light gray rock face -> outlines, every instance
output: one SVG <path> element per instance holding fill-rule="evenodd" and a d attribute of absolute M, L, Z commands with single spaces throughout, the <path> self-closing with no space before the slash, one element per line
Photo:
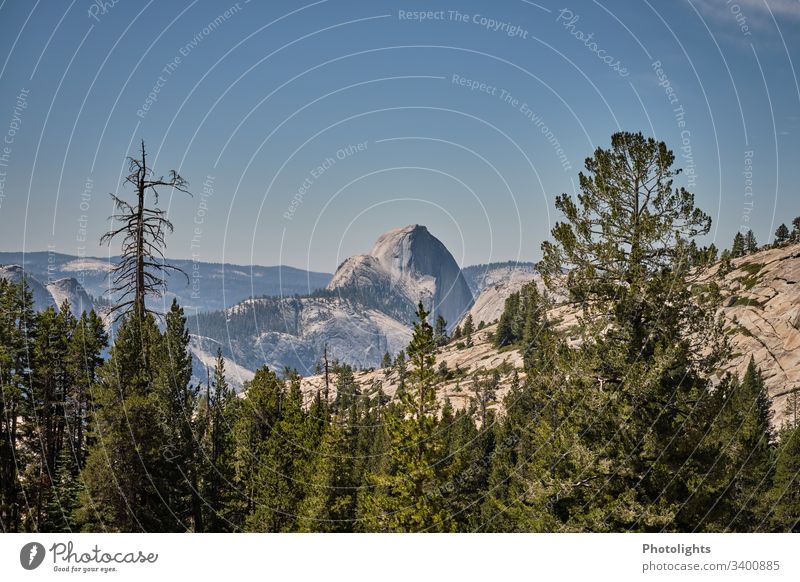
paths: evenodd
<path fill-rule="evenodd" d="M 506 261 L 486 264 L 474 265 L 463 268 L 462 272 L 477 302 L 480 295 L 485 290 L 515 282 L 532 280 L 537 273 L 535 263 L 520 261 Z"/>
<path fill-rule="evenodd" d="M 498 320 L 504 311 L 506 299 L 514 293 L 518 292 L 528 283 L 535 281 L 542 288 L 541 278 L 537 275 L 530 273 L 518 273 L 504 281 L 498 282 L 483 289 L 468 313 L 472 315 L 473 321 L 476 325 L 482 323 L 489 324 Z M 461 322 L 466 318 L 466 313 Z"/>
<path fill-rule="evenodd" d="M 193 341 L 191 347 L 195 360 L 195 376 L 203 382 L 205 377 L 204 369 L 218 348 L 222 348 L 235 373 L 227 375 L 229 382 L 238 390 L 257 368 L 266 365 L 280 373 L 285 368 L 295 369 L 302 375 L 313 374 L 327 347 L 329 361 L 337 361 L 361 368 L 378 366 L 385 352 L 395 354 L 406 347 L 411 337 L 411 328 L 408 324 L 354 300 L 331 296 L 294 298 L 263 298 L 247 300 L 223 312 L 201 315 L 190 320 Z"/>
<path fill-rule="evenodd" d="M 794 244 L 759 252 L 733 261 L 734 270 L 724 276 L 719 283 L 725 298 L 721 311 L 724 315 L 734 355 L 728 369 L 743 375 L 752 356 L 764 376 L 766 385 L 773 400 L 774 422 L 778 427 L 786 416 L 787 394 L 800 389 L 800 245 Z M 716 277 L 718 267 L 714 267 L 708 275 Z"/>
<path fill-rule="evenodd" d="M 25 279 L 29 289 L 33 295 L 34 307 L 35 311 L 42 311 L 50 307 L 60 308 L 64 301 L 69 301 L 71 312 L 78 317 L 83 311 L 89 311 L 94 308 L 92 299 L 76 279 L 71 277 L 63 278 L 53 281 L 45 285 L 38 279 L 18 265 L 0 266 L 0 278 L 17 283 Z"/>
<path fill-rule="evenodd" d="M 369 254 L 352 257 L 341 264 L 328 286 L 328 290 L 365 300 L 369 305 L 411 324 L 418 301 L 422 301 L 435 316 L 442 315 L 447 321 L 450 329 L 454 328 L 457 321 L 472 306 L 473 297 L 460 268 L 444 244 L 431 234 L 425 226 L 411 225 L 389 231 L 379 238 Z"/>
<path fill-rule="evenodd" d="M 27 283 L 29 289 L 33 295 L 34 307 L 35 311 L 42 311 L 50 307 L 56 307 L 56 303 L 48 290 L 38 279 L 34 278 L 31 274 L 24 271 L 22 267 L 18 265 L 7 265 L 5 266 L 0 266 L 0 278 L 7 280 L 13 283 L 19 283 L 24 279 Z"/>
<path fill-rule="evenodd" d="M 233 363 L 247 370 L 254 370 L 265 364 L 278 371 L 287 367 L 296 369 L 303 375 L 313 374 L 327 346 L 329 358 L 361 368 L 377 367 L 386 351 L 393 355 L 406 348 L 410 340 L 417 304 L 420 300 L 437 315 L 442 315 L 453 328 L 461 315 L 472 306 L 473 297 L 459 267 L 445 246 L 423 226 L 413 225 L 387 232 L 378 239 L 370 253 L 349 258 L 341 264 L 325 291 L 305 297 L 249 299 L 221 312 L 200 316 L 192 320 L 194 337 L 209 345 L 215 342 L 222 347 Z M 199 342 L 195 353 L 198 360 L 204 360 L 213 348 L 199 349 Z"/>
<path fill-rule="evenodd" d="M 93 302 L 82 286 L 75 278 L 70 277 L 57 280 L 47 285 L 46 288 L 56 305 L 60 308 L 64 301 L 69 301 L 71 312 L 78 317 L 83 311 L 90 312 L 94 307 Z"/>

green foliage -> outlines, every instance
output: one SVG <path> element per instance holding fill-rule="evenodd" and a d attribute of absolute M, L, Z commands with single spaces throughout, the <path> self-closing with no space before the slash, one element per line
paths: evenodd
<path fill-rule="evenodd" d="M 747 297 L 742 297 L 740 296 L 736 298 L 734 305 L 739 306 L 745 306 L 754 307 L 759 309 L 763 309 L 764 305 L 756 299 Z"/>
<path fill-rule="evenodd" d="M 779 445 L 776 452 L 776 459 L 773 483 L 766 497 L 767 514 L 765 519 L 759 523 L 759 529 L 778 532 L 800 532 L 800 490 L 797 486 L 797 480 L 800 473 L 800 427 L 795 423 L 788 423 L 780 432 L 779 439 Z"/>
<path fill-rule="evenodd" d="M 447 531 L 453 530 L 452 518 L 443 500 L 434 491 L 441 478 L 442 445 L 435 437 L 438 407 L 435 391 L 435 341 L 433 329 L 427 321 L 428 313 L 420 302 L 412 339 L 407 350 L 411 367 L 409 374 L 410 389 L 402 394 L 396 410 L 384 418 L 390 465 L 383 472 L 369 474 L 369 482 L 374 490 L 363 501 L 363 518 L 369 529 L 375 531 L 398 532 Z"/>
<path fill-rule="evenodd" d="M 755 235 L 752 230 L 748 230 L 744 238 L 744 246 L 746 254 L 751 254 L 757 252 L 758 248 L 758 244 Z"/>
<path fill-rule="evenodd" d="M 790 232 L 788 228 L 785 224 L 781 224 L 775 231 L 775 246 L 779 246 L 789 241 L 791 236 Z"/>
<path fill-rule="evenodd" d="M 508 297 L 492 339 L 497 349 L 521 351 L 523 371 L 507 361 L 490 370 L 437 365 L 436 352 L 446 341 L 447 324 L 418 305 L 411 343 L 393 359 L 385 353 L 381 380 L 362 385 L 349 365 L 324 361 L 337 397 L 306 389 L 294 371 L 260 368 L 238 398 L 229 385 L 221 350 L 204 388 L 193 383 L 186 316 L 174 301 L 163 321 L 135 311 L 121 320 L 106 362 L 101 356 L 108 342 L 103 322 L 94 312 L 73 317 L 67 305 L 34 313 L 27 288 L 0 280 L 0 519 L 6 531 L 210 531 L 435 532 L 798 531 L 800 447 L 798 391 L 788 390 L 784 426 L 774 435 L 766 382 L 752 359 L 743 377 L 722 374 L 729 351 L 719 318 L 720 284 L 702 278 L 701 268 L 717 260 L 714 246 L 699 248 L 695 239 L 708 232 L 710 220 L 694 206 L 693 194 L 674 186 L 674 157 L 664 144 L 638 134 L 620 133 L 587 160 L 577 199 L 563 194 L 556 202 L 566 221 L 556 224 L 540 265 L 549 293 L 530 283 Z M 556 291 L 579 312 L 578 322 L 565 333 L 548 317 Z M 756 237 L 740 234 L 734 252 L 723 251 L 719 273 L 732 270 L 731 257 L 753 253 Z M 475 324 L 470 315 L 452 332 L 458 348 L 474 345 Z M 741 263 L 745 288 L 758 277 L 762 264 Z M 438 386 L 455 380 L 454 401 L 437 397 Z M 382 386 L 396 374 L 400 384 L 391 397 Z M 263 314 L 277 317 L 273 304 Z"/>
<path fill-rule="evenodd" d="M 442 315 L 437 315 L 435 322 L 434 334 L 435 342 L 437 346 L 442 346 L 447 345 L 450 339 L 447 332 L 447 322 Z"/>
<path fill-rule="evenodd" d="M 461 332 L 461 336 L 464 340 L 465 347 L 473 347 L 473 342 L 474 324 L 472 315 L 468 314 L 464 321 L 463 326 Z"/>
<path fill-rule="evenodd" d="M 206 507 L 203 529 L 210 532 L 229 531 L 233 525 L 228 511 L 234 497 L 231 485 L 234 479 L 233 460 L 233 439 L 232 428 L 236 412 L 237 399 L 225 376 L 225 363 L 220 349 L 218 350 L 213 375 L 213 383 L 207 387 L 205 409 L 200 411 L 197 424 L 198 433 L 202 440 L 202 458 L 199 463 L 198 470 L 201 474 L 200 489 L 203 503 Z"/>
<path fill-rule="evenodd" d="M 745 243 L 745 239 L 741 232 L 737 232 L 734 237 L 732 245 L 731 252 L 732 257 L 736 258 L 744 256 L 747 252 L 746 244 Z"/>

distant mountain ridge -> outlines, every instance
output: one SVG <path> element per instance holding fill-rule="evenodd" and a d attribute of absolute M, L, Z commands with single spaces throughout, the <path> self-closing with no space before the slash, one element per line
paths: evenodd
<path fill-rule="evenodd" d="M 223 311 L 200 314 L 190 322 L 192 334 L 199 339 L 205 352 L 218 347 L 239 366 L 251 371 L 265 364 L 278 371 L 286 367 L 296 369 L 302 376 L 313 373 L 327 348 L 329 358 L 358 367 L 377 366 L 385 353 L 395 354 L 406 347 L 410 339 L 417 303 L 421 301 L 436 314 L 445 317 L 452 327 L 472 305 L 473 297 L 457 263 L 445 246 L 422 225 L 410 225 L 389 231 L 380 236 L 368 254 L 351 257 L 341 264 L 325 289 L 303 297 L 282 298 L 270 297 L 249 299 Z"/>
<path fill-rule="evenodd" d="M 451 330 L 464 314 L 475 308 L 470 282 L 479 290 L 490 284 L 502 288 L 503 281 L 528 279 L 534 264 L 510 262 L 460 268 L 443 243 L 421 225 L 410 225 L 381 234 L 368 254 L 351 257 L 342 262 L 334 275 L 304 271 L 288 267 L 255 267 L 197 262 L 201 277 L 200 296 L 193 296 L 193 261 L 170 261 L 190 274 L 190 284 L 180 275 L 169 278 L 167 296 L 158 299 L 157 309 L 166 308 L 174 296 L 187 311 L 192 341 L 195 381 L 203 381 L 218 349 L 229 359 L 228 374 L 230 382 L 238 389 L 263 364 L 279 372 L 288 367 L 312 375 L 326 348 L 330 358 L 362 368 L 377 367 L 386 351 L 395 356 L 410 340 L 417 302 L 422 300 L 428 308 L 445 317 Z M 0 252 L 0 277 L 19 281 L 25 275 L 32 290 L 37 310 L 59 305 L 69 299 L 74 312 L 95 308 L 102 314 L 109 308 L 103 295 L 114 258 L 78 257 L 50 252 L 20 253 Z M 492 313 L 502 306 L 502 296 L 492 302 Z"/>
<path fill-rule="evenodd" d="M 222 309 L 253 296 L 283 296 L 306 295 L 316 290 L 325 288 L 331 278 L 331 274 L 303 270 L 286 266 L 244 266 L 226 263 L 214 263 L 181 259 L 169 259 L 169 263 L 182 269 L 189 276 L 189 281 L 179 273 L 167 274 L 167 292 L 164 297 L 157 300 L 160 305 L 153 305 L 157 309 L 168 307 L 174 297 L 188 311 L 210 311 Z M 33 253 L 11 252 L 0 252 L 0 265 L 24 267 L 25 271 L 44 286 L 59 278 L 74 278 L 87 294 L 95 298 L 102 298 L 109 285 L 108 274 L 117 258 L 79 257 L 65 254 L 42 251 Z"/>

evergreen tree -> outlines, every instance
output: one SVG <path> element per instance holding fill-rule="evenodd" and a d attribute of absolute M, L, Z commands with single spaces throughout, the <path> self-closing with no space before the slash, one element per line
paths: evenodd
<path fill-rule="evenodd" d="M 80 495 L 83 490 L 79 475 L 78 460 L 73 451 L 64 446 L 59 453 L 59 457 L 55 468 L 52 488 L 48 494 L 48 498 L 40 530 L 47 532 L 76 532 L 77 526 L 74 515 L 79 506 Z"/>
<path fill-rule="evenodd" d="M 203 520 L 206 531 L 219 532 L 231 529 L 231 524 L 226 511 L 232 499 L 231 490 L 233 486 L 233 448 L 232 427 L 234 420 L 236 397 L 225 376 L 225 364 L 221 349 L 218 349 L 213 376 L 213 391 L 209 389 L 207 399 L 207 424 L 205 451 L 206 457 L 202 492 L 202 496 L 207 506 L 207 517 Z"/>
<path fill-rule="evenodd" d="M 785 224 L 781 224 L 777 229 L 775 233 L 775 245 L 778 246 L 783 244 L 787 242 L 790 238 L 790 233 L 788 228 Z"/>
<path fill-rule="evenodd" d="M 732 255 L 731 251 L 725 249 L 722 253 L 720 259 L 720 265 L 718 271 L 718 276 L 723 277 L 732 271 L 733 267 L 731 259 Z"/>
<path fill-rule="evenodd" d="M 797 485 L 800 474 L 800 424 L 789 422 L 780 430 L 772 488 L 767 495 L 767 514 L 765 519 L 759 524 L 759 528 L 777 532 L 800 532 L 800 489 Z"/>
<path fill-rule="evenodd" d="M 523 287 L 522 292 L 524 300 L 524 322 L 521 337 L 521 348 L 525 370 L 531 374 L 536 373 L 549 365 L 549 360 L 554 356 L 554 349 L 557 343 L 553 328 L 547 316 L 547 310 L 549 306 L 547 298 L 540 293 L 535 283 L 530 283 Z"/>
<path fill-rule="evenodd" d="M 443 316 L 437 315 L 435 322 L 434 335 L 437 346 L 442 346 L 446 345 L 449 341 L 447 330 L 447 323 Z"/>
<path fill-rule="evenodd" d="M 362 477 L 357 466 L 360 455 L 358 439 L 359 425 L 359 417 L 351 418 L 346 421 L 341 417 L 330 422 L 325 431 L 310 467 L 307 492 L 298 509 L 298 530 L 310 532 L 344 532 L 353 531 L 358 492 Z"/>
<path fill-rule="evenodd" d="M 466 347 L 473 347 L 473 339 L 474 325 L 472 315 L 468 314 L 464 322 L 462 330 L 462 334 Z"/>
<path fill-rule="evenodd" d="M 491 373 L 483 377 L 477 375 L 473 382 L 473 402 L 478 414 L 478 418 L 481 428 L 486 427 L 490 408 L 496 400 L 496 394 L 499 387 L 500 379 L 499 371 L 495 370 Z"/>
<path fill-rule="evenodd" d="M 160 493 L 168 503 L 171 511 L 186 530 L 203 531 L 202 516 L 202 503 L 199 491 L 200 484 L 199 457 L 200 444 L 195 437 L 196 428 L 194 419 L 199 397 L 199 388 L 190 384 L 192 373 L 192 359 L 189 349 L 189 335 L 183 310 L 174 299 L 170 309 L 166 316 L 166 323 L 156 364 L 157 368 L 154 380 L 154 391 L 159 411 L 160 431 L 167 438 L 161 454 L 167 462 L 164 468 L 167 474 L 159 475 L 164 484 Z"/>
<path fill-rule="evenodd" d="M 335 367 L 335 374 L 336 398 L 334 404 L 334 410 L 346 410 L 350 408 L 354 402 L 361 394 L 360 388 L 355 379 L 352 367 L 346 364 L 337 364 Z"/>
<path fill-rule="evenodd" d="M 289 389 L 282 398 L 279 421 L 266 442 L 258 471 L 258 482 L 257 499 L 254 511 L 248 518 L 247 523 L 249 529 L 253 531 L 292 531 L 296 526 L 297 507 L 304 494 L 305 475 L 303 469 L 310 451 L 304 448 L 303 439 L 305 424 L 305 416 L 302 406 L 302 395 L 299 388 L 299 380 L 292 379 L 289 384 Z"/>
<path fill-rule="evenodd" d="M 281 407 L 284 396 L 284 388 L 282 383 L 273 372 L 265 366 L 256 371 L 255 377 L 244 385 L 245 397 L 236 407 L 237 412 L 233 429 L 234 452 L 233 456 L 234 476 L 233 483 L 238 495 L 229 502 L 226 512 L 236 526 L 242 527 L 263 500 L 264 491 L 260 482 L 262 465 L 266 465 L 263 470 L 264 474 L 269 470 L 269 455 L 274 447 L 274 442 L 270 443 L 270 438 L 280 418 Z M 265 531 L 273 531 L 265 524 L 261 524 Z"/>
<path fill-rule="evenodd" d="M 15 284 L 0 278 L 0 404 L 2 411 L 0 418 L 0 524 L 5 532 L 15 532 L 20 530 L 26 505 L 22 496 L 22 485 L 20 481 L 20 467 L 27 463 L 26 447 L 22 446 L 21 423 L 34 421 L 27 394 L 31 391 L 32 344 L 36 336 L 36 319 L 34 315 L 32 294 L 24 282 Z"/>
<path fill-rule="evenodd" d="M 800 215 L 792 220 L 792 233 L 791 235 L 792 241 L 796 242 L 800 241 Z"/>
<path fill-rule="evenodd" d="M 771 402 L 761 373 L 752 357 L 741 383 L 735 383 L 730 398 L 729 406 L 723 411 L 722 420 L 728 425 L 723 433 L 730 436 L 725 449 L 727 477 L 727 486 L 708 511 L 711 512 L 717 503 L 727 504 L 729 510 L 719 518 L 720 522 L 715 529 L 745 532 L 754 531 L 761 520 L 765 508 L 763 493 L 770 488 L 773 456 L 771 422 Z"/>
<path fill-rule="evenodd" d="M 758 246 L 756 238 L 752 230 L 748 230 L 748 231 L 745 235 L 744 240 L 745 254 L 751 254 L 757 252 Z"/>
<path fill-rule="evenodd" d="M 710 218 L 694 206 L 694 196 L 683 188 L 674 188 L 674 155 L 664 143 L 626 132 L 613 134 L 609 151 L 598 148 L 579 177 L 581 193 L 576 200 L 564 193 L 555 203 L 568 219 L 553 228 L 553 242 L 544 242 L 541 268 L 546 284 L 555 290 L 565 270 L 569 301 L 582 309 L 580 334 L 584 340 L 570 357 L 578 362 L 562 372 L 556 370 L 558 391 L 565 392 L 553 405 L 556 410 L 580 393 L 584 401 L 580 408 L 598 411 L 578 421 L 577 430 L 567 430 L 561 439 L 556 432 L 552 443 L 565 442 L 577 452 L 569 457 L 581 471 L 567 480 L 568 489 L 557 493 L 559 501 L 551 506 L 557 518 L 568 526 L 603 531 L 662 529 L 675 517 L 669 500 L 683 491 L 694 476 L 679 473 L 686 460 L 686 453 L 676 442 L 696 428 L 683 422 L 699 396 L 708 390 L 708 375 L 726 353 L 720 321 L 716 320 L 714 298 L 694 288 L 698 274 L 691 269 L 690 240 L 709 231 Z M 558 508 L 565 498 L 575 500 L 584 495 L 586 484 L 595 482 L 597 488 L 584 498 L 577 521 L 571 509 Z"/>
<path fill-rule="evenodd" d="M 162 482 L 152 477 L 164 474 L 166 436 L 161 429 L 159 403 L 153 387 L 161 337 L 154 318 L 149 314 L 142 318 L 124 317 L 118 329 L 109 359 L 98 371 L 99 381 L 95 391 L 92 439 L 94 443 L 89 452 L 84 473 L 86 490 L 82 496 L 78 520 L 88 531 L 182 531 L 161 495 Z"/>
<path fill-rule="evenodd" d="M 108 338 L 102 318 L 92 309 L 88 314 L 84 312 L 76 324 L 68 354 L 71 378 L 73 383 L 67 400 L 68 433 L 77 466 L 83 468 L 91 441 L 86 437 L 89 431 L 90 413 L 92 406 L 92 394 L 98 382 L 98 371 L 103 362 L 102 353 L 108 345 Z"/>
<path fill-rule="evenodd" d="M 398 396 L 404 392 L 407 375 L 407 365 L 405 351 L 401 350 L 395 357 L 394 367 L 398 375 L 398 385 L 397 390 Z"/>
<path fill-rule="evenodd" d="M 441 497 L 434 492 L 441 479 L 441 445 L 435 434 L 438 408 L 435 390 L 435 343 L 433 329 L 427 320 L 429 314 L 420 302 L 413 335 L 407 350 L 411 367 L 409 375 L 411 389 L 402 394 L 396 412 L 385 419 L 389 455 L 392 465 L 389 471 L 371 475 L 371 482 L 375 489 L 364 502 L 364 517 L 369 528 L 375 531 L 404 532 L 439 531 L 452 531 L 452 519 Z"/>
<path fill-rule="evenodd" d="M 521 310 L 520 296 L 519 292 L 515 292 L 505 299 L 504 309 L 498 321 L 498 325 L 494 337 L 494 345 L 499 348 L 515 343 L 519 338 L 517 333 L 515 333 L 515 322 L 518 317 Z"/>
<path fill-rule="evenodd" d="M 737 232 L 734 237 L 731 250 L 731 254 L 733 258 L 744 257 L 747 252 L 747 246 L 746 248 L 745 238 L 741 232 Z"/>

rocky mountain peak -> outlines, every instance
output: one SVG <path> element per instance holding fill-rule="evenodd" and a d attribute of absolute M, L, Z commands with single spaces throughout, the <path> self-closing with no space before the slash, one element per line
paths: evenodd
<path fill-rule="evenodd" d="M 415 224 L 388 231 L 379 237 L 368 255 L 361 255 L 348 259 L 341 265 L 328 285 L 328 289 L 356 294 L 361 299 L 367 298 L 372 305 L 385 307 L 389 313 L 407 321 L 412 318 L 417 302 L 421 300 L 434 314 L 443 316 L 452 328 L 463 313 L 471 307 L 473 300 L 472 294 L 458 264 L 443 243 L 430 233 L 426 226 Z"/>

